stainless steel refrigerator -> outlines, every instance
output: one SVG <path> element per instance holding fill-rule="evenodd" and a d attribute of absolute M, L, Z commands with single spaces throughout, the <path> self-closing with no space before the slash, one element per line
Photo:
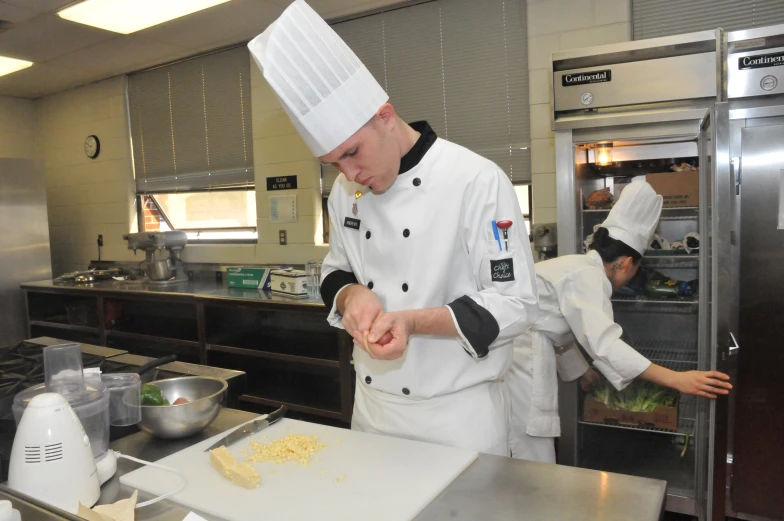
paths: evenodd
<path fill-rule="evenodd" d="M 42 172 L 35 168 L 33 161 L 24 159 L 0 159 L 0 347 L 16 344 L 26 337 L 26 310 L 23 291 L 19 288 L 21 283 L 51 278 L 51 264 L 45 179 Z"/>
<path fill-rule="evenodd" d="M 784 518 L 784 380 L 780 372 L 784 365 L 784 25 L 727 33 L 726 85 L 729 102 L 729 154 L 734 182 L 732 240 L 737 249 L 734 278 L 738 283 L 733 292 L 731 315 L 732 331 L 736 333 L 738 349 L 733 349 L 737 386 L 730 412 L 729 451 L 727 481 L 727 514 L 741 519 Z"/>
<path fill-rule="evenodd" d="M 553 97 L 558 209 L 559 255 L 583 252 L 583 240 L 605 219 L 610 209 L 586 207 L 591 193 L 607 187 L 617 195 L 629 181 L 643 175 L 652 183 L 675 182 L 674 195 L 666 198 L 657 233 L 671 245 L 649 250 L 642 262 L 646 273 L 660 273 L 692 289 L 678 296 L 656 296 L 638 288 L 612 298 L 615 320 L 622 326 L 630 344 L 655 363 L 675 370 L 706 369 L 728 370 L 731 341 L 728 304 L 731 291 L 731 196 L 734 192 L 729 163 L 728 105 L 723 100 L 724 32 L 718 30 L 555 53 L 552 58 Z M 562 432 L 558 447 L 559 463 L 666 480 L 668 484 L 666 509 L 707 519 L 723 519 L 728 399 L 713 400 L 680 396 L 676 429 L 618 421 L 587 421 L 584 411 L 585 397 L 574 384 L 563 384 L 560 391 Z M 672 243 L 683 243 L 692 238 L 689 250 L 673 248 Z"/>

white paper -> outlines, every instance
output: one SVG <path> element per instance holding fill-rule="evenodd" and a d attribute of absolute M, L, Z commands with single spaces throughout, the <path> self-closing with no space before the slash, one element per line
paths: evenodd
<path fill-rule="evenodd" d="M 269 195 L 270 217 L 270 222 L 277 223 L 296 223 L 297 221 L 296 195 Z"/>
<path fill-rule="evenodd" d="M 182 520 L 185 521 L 206 521 L 204 518 L 198 515 L 193 512 L 189 512 L 189 514 Z"/>

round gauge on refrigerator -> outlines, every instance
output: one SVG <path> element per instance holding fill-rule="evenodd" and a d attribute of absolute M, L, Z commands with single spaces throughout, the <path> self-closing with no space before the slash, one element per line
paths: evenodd
<path fill-rule="evenodd" d="M 583 105 L 590 105 L 593 101 L 593 96 L 591 93 L 587 92 L 582 94 L 580 100 Z"/>
<path fill-rule="evenodd" d="M 766 91 L 770 91 L 776 88 L 778 84 L 778 80 L 775 76 L 771 75 L 765 75 L 760 82 L 760 87 Z"/>

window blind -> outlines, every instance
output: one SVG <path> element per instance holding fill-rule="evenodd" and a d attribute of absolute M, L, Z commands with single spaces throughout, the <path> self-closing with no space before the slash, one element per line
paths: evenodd
<path fill-rule="evenodd" d="M 525 0 L 434 0 L 429 2 L 395 9 L 334 24 L 334 28 L 385 89 L 401 118 L 408 122 L 427 120 L 439 136 L 466 147 L 498 164 L 514 183 L 527 183 L 531 180 L 526 19 Z M 332 166 L 322 168 L 322 193 L 328 193 L 338 173 Z"/>
<path fill-rule="evenodd" d="M 784 23 L 784 0 L 632 0 L 633 35 L 636 40 L 714 29 L 720 27 L 727 31 L 746 29 Z"/>
<path fill-rule="evenodd" d="M 204 190 L 233 187 L 250 187 L 254 185 L 249 53 L 245 45 L 132 75 L 129 79 L 129 110 L 137 193 L 159 193 Z"/>

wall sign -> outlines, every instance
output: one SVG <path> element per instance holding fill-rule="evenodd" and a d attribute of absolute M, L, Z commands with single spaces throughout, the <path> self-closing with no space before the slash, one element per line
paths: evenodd
<path fill-rule="evenodd" d="M 296 189 L 297 187 L 297 178 L 296 174 L 291 176 L 267 177 L 267 191 L 287 190 Z"/>
<path fill-rule="evenodd" d="M 609 82 L 612 80 L 612 71 L 609 69 L 605 70 L 601 70 L 588 72 L 563 74 L 562 79 L 562 86 L 564 87 L 588 84 L 596 83 Z"/>
<path fill-rule="evenodd" d="M 784 65 L 784 52 L 776 52 L 778 53 L 773 53 L 758 55 L 740 57 L 738 60 L 738 66 L 739 70 L 745 70 L 763 68 Z"/>

